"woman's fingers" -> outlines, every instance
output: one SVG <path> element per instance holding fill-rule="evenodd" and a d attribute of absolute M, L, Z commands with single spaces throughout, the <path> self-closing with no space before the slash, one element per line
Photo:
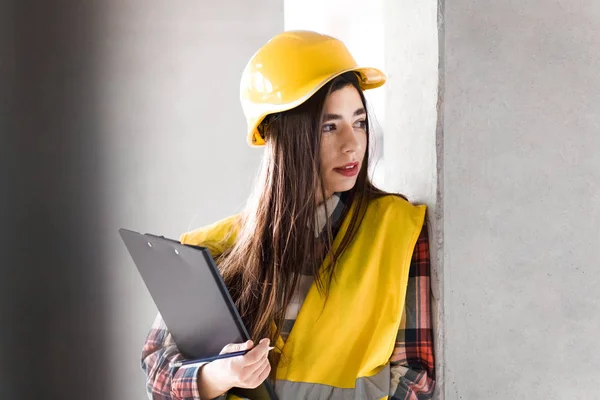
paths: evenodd
<path fill-rule="evenodd" d="M 241 361 L 246 368 L 256 364 L 263 360 L 268 354 L 269 348 L 268 350 L 269 344 L 269 339 L 263 339 L 253 349 L 242 357 Z"/>
<path fill-rule="evenodd" d="M 257 377 L 258 381 L 257 387 L 259 385 L 267 379 L 271 371 L 271 366 L 267 359 L 267 361 L 265 365 L 259 373 Z"/>
<path fill-rule="evenodd" d="M 235 343 L 229 344 L 224 347 L 219 354 L 224 354 L 245 350 L 252 349 L 254 345 L 252 341 L 253 340 L 249 340 L 243 343 Z"/>
<path fill-rule="evenodd" d="M 220 354 L 230 353 L 245 350 L 250 350 L 244 355 L 214 361 L 210 364 L 220 364 L 219 368 L 215 367 L 220 373 L 230 386 L 236 386 L 246 388 L 253 388 L 258 386 L 267 378 L 271 368 L 268 358 L 270 339 L 264 338 L 256 345 L 250 340 L 244 343 L 240 343 L 228 344 L 222 349 Z"/>
<path fill-rule="evenodd" d="M 271 369 L 268 359 L 265 358 L 262 362 L 258 364 L 258 368 L 251 373 L 250 373 L 245 376 L 244 383 L 245 387 L 250 388 L 256 388 L 267 378 L 269 373 Z"/>

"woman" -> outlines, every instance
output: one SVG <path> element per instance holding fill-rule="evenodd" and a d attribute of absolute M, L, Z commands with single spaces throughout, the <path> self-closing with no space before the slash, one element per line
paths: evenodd
<path fill-rule="evenodd" d="M 195 368 L 169 369 L 169 362 L 181 357 L 159 315 L 141 354 L 150 397 L 164 399 L 208 399 L 218 397 L 234 387 L 253 388 L 270 378 L 280 399 L 430 399 L 435 384 L 429 294 L 429 259 L 424 206 L 413 206 L 401 196 L 386 193 L 372 186 L 367 175 L 369 154 L 369 121 L 363 91 L 383 85 L 386 76 L 375 68 L 359 68 L 342 42 L 313 32 L 299 31 L 280 33 L 261 48 L 249 62 L 242 76 L 241 98 L 248 125 L 248 144 L 266 147 L 254 195 L 243 213 L 182 235 L 181 243 L 205 246 L 211 251 L 254 342 L 227 345 L 222 352 L 250 349 L 247 355 L 215 361 Z"/>

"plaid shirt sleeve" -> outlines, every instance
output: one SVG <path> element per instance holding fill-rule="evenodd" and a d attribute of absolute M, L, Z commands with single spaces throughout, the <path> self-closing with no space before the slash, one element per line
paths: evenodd
<path fill-rule="evenodd" d="M 200 400 L 197 381 L 198 373 L 201 366 L 178 368 L 171 368 L 169 363 L 184 358 L 179 352 L 160 314 L 156 318 L 148 335 L 142 351 L 141 366 L 146 376 L 146 385 L 148 397 L 153 400 Z"/>
<path fill-rule="evenodd" d="M 394 350 L 391 359 L 391 400 L 426 400 L 432 398 L 435 385 L 434 356 L 432 321 L 430 279 L 431 281 L 429 246 L 427 226 L 425 223 L 414 250 L 411 262 L 404 311 Z"/>

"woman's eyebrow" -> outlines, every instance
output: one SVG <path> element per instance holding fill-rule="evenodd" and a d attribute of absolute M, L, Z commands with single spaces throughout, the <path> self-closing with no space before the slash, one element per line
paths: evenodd
<path fill-rule="evenodd" d="M 365 108 L 362 107 L 358 109 L 354 112 L 353 116 L 357 116 L 366 114 L 366 112 Z"/>
<path fill-rule="evenodd" d="M 325 121 L 338 120 L 342 119 L 342 116 L 338 114 L 331 113 L 327 113 L 326 115 L 325 113 L 323 120 Z M 358 109 L 353 113 L 353 116 L 357 116 L 366 114 L 366 110 L 362 107 Z"/>

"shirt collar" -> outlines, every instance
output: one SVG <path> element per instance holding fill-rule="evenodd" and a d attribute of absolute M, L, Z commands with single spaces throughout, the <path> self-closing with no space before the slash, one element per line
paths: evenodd
<path fill-rule="evenodd" d="M 326 225 L 328 219 L 331 219 L 331 224 L 333 225 L 339 217 L 344 206 L 343 202 L 341 200 L 341 193 L 334 193 L 331 197 L 324 202 L 320 204 L 317 208 L 315 219 L 315 237 L 319 237 L 322 233 Z"/>

